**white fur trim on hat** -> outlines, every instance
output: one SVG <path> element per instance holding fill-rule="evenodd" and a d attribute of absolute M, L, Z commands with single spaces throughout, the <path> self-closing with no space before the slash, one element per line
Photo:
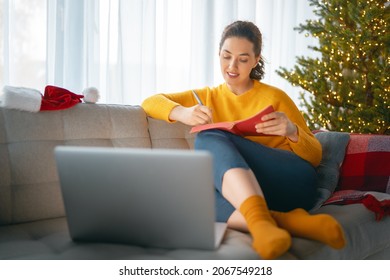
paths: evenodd
<path fill-rule="evenodd" d="M 42 94 L 37 90 L 29 88 L 19 87 L 8 86 L 4 86 L 3 91 L 2 102 L 1 106 L 12 109 L 16 109 L 33 112 L 37 112 L 40 111 L 41 104 L 42 100 Z"/>
<path fill-rule="evenodd" d="M 94 87 L 89 87 L 85 89 L 84 89 L 82 93 L 84 95 L 83 99 L 85 103 L 97 103 L 100 97 L 98 89 Z"/>

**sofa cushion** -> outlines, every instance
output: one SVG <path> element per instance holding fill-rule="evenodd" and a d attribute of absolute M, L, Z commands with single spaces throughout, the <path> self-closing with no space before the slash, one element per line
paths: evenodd
<path fill-rule="evenodd" d="M 67 260 L 76 259 L 84 259 L 88 260 L 97 259 L 109 260 L 116 259 L 129 259 L 146 260 L 169 259 L 173 260 L 186 259 L 229 259 L 233 260 L 242 259 L 260 259 L 252 247 L 251 235 L 229 229 L 227 230 L 221 245 L 217 250 L 196 250 L 182 249 L 172 250 L 143 247 L 121 244 L 97 243 L 75 243 L 70 238 L 66 218 L 57 218 L 6 226 L 0 226 L 0 259 L 63 259 Z M 375 258 L 376 253 L 383 259 L 390 259 L 390 240 L 388 236 L 388 229 L 390 225 L 390 217 L 380 222 L 375 221 L 372 213 L 366 210 L 364 206 L 360 204 L 354 205 L 339 206 L 331 205 L 322 207 L 314 213 L 325 213 L 330 214 L 338 220 L 344 228 L 347 241 L 346 247 L 341 250 L 333 249 L 322 243 L 306 239 L 294 237 L 291 248 L 281 259 L 354 259 Z"/>
<path fill-rule="evenodd" d="M 390 136 L 386 135 L 371 135 L 351 134 L 351 140 L 347 148 L 345 158 L 340 171 L 340 178 L 337 190 L 351 190 L 370 191 L 385 192 L 390 193 Z"/>
<path fill-rule="evenodd" d="M 146 115 L 142 108 L 138 106 L 83 104 L 79 104 L 70 109 L 58 111 L 50 111 L 34 113 L 10 109 L 0 108 L 0 154 L 1 158 L 0 173 L 0 225 L 24 222 L 50 218 L 65 216 L 57 173 L 53 150 L 58 145 L 98 146 L 113 147 L 141 147 L 150 148 L 151 144 L 147 126 L 147 120 Z"/>
<path fill-rule="evenodd" d="M 344 158 L 346 148 L 350 138 L 348 133 L 322 131 L 324 132 L 317 132 L 314 136 L 318 139 L 322 146 L 322 159 L 319 166 L 317 168 L 318 178 L 319 176 L 318 186 L 319 198 L 314 209 L 317 209 L 325 201 L 329 198 L 336 188 L 339 176 L 339 170 Z"/>
<path fill-rule="evenodd" d="M 250 235 L 228 229 L 225 234 L 223 242 L 217 250 L 172 249 L 163 249 L 148 247 L 143 247 L 132 245 L 103 243 L 73 242 L 70 237 L 66 220 L 65 218 L 58 218 L 7 226 L 0 226 L 0 259 L 83 259 L 87 260 L 98 259 L 106 260 L 125 259 L 136 259 L 140 260 L 151 259 L 245 259 L 259 259 L 257 253 L 252 249 Z M 291 254 L 286 254 L 285 258 L 291 259 L 294 258 Z"/>
<path fill-rule="evenodd" d="M 372 212 L 367 210 L 365 206 L 361 204 L 354 204 L 350 205 L 325 205 L 312 213 L 317 214 L 323 213 L 332 215 L 343 227 L 346 239 L 346 246 L 340 250 L 333 249 L 321 243 L 299 238 L 295 239 L 290 250 L 293 255 L 300 259 L 365 259 L 375 255 L 382 251 L 381 258 L 386 259 L 390 259 L 390 240 L 389 235 L 390 221 L 390 217 L 386 217 L 379 222 L 375 220 L 375 216 Z"/>
<path fill-rule="evenodd" d="M 181 149 L 193 149 L 194 145 L 195 134 L 190 134 L 189 132 L 191 127 L 178 122 L 174 123 L 167 123 L 166 121 L 154 119 L 148 116 L 149 130 L 152 146 L 152 148 L 158 148 Z"/>

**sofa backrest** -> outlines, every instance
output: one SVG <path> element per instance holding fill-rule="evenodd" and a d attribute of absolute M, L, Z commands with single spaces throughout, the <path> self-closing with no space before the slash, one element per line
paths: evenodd
<path fill-rule="evenodd" d="M 194 145 L 195 135 L 189 133 L 190 127 L 178 122 L 176 123 L 167 123 L 166 121 L 158 120 L 148 117 L 148 122 L 152 148 L 159 148 L 182 149 L 193 149 Z"/>
<path fill-rule="evenodd" d="M 65 215 L 57 174 L 53 151 L 54 147 L 60 145 L 119 147 L 136 147 L 149 148 L 153 147 L 168 148 L 187 148 L 191 145 L 184 140 L 187 136 L 187 127 L 176 124 L 171 127 L 173 137 L 179 137 L 171 143 L 168 134 L 160 128 L 169 124 L 159 121 L 151 121 L 151 133 L 153 137 L 152 142 L 148 128 L 148 119 L 142 108 L 138 106 L 112 105 L 79 104 L 67 110 L 32 113 L 23 111 L 0 108 L 0 225 L 25 222 L 50 218 L 60 217 Z"/>

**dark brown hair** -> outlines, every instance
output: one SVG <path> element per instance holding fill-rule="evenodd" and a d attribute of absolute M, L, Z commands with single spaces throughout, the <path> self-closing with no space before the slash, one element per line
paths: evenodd
<path fill-rule="evenodd" d="M 226 39 L 233 37 L 245 38 L 253 44 L 253 50 L 256 57 L 259 56 L 259 61 L 255 68 L 253 68 L 250 74 L 250 79 L 261 80 L 264 75 L 264 61 L 261 55 L 262 45 L 262 35 L 260 31 L 257 26 L 253 23 L 248 21 L 235 21 L 229 25 L 225 27 L 225 28 L 222 34 L 219 46 L 219 51 L 220 51 Z"/>

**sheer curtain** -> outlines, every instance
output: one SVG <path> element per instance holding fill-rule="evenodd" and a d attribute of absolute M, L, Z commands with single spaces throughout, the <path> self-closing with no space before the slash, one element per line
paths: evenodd
<path fill-rule="evenodd" d="M 42 89 L 47 83 L 63 87 L 78 93 L 88 86 L 95 86 L 100 90 L 102 103 L 140 104 L 147 96 L 160 92 L 174 92 L 199 87 L 216 85 L 223 82 L 219 67 L 218 52 L 219 39 L 224 27 L 236 19 L 254 21 L 263 33 L 263 55 L 266 60 L 266 75 L 264 81 L 284 89 L 296 102 L 298 89 L 294 88 L 276 74 L 275 70 L 280 66 L 293 67 L 296 55 L 308 54 L 307 45 L 315 44 L 314 40 L 293 30 L 295 26 L 314 16 L 307 0 L 118 0 L 0 0 L 2 16 L 0 23 L 3 27 L 0 35 L 3 39 L 1 59 L 0 83 L 32 87 Z"/>
<path fill-rule="evenodd" d="M 29 1 L 23 0 L 0 0 L 0 86 L 7 85 L 21 85 L 33 87 L 38 86 L 45 81 L 46 40 L 46 1 L 38 0 L 33 0 Z"/>

